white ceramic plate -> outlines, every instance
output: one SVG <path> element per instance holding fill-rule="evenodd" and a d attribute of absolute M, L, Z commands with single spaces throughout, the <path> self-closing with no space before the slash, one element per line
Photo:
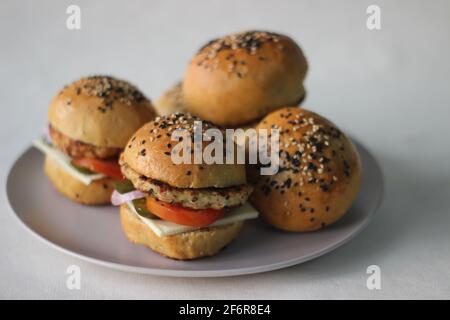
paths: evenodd
<path fill-rule="evenodd" d="M 346 216 L 337 223 L 317 232 L 301 234 L 276 231 L 257 219 L 247 222 L 238 238 L 215 256 L 192 261 L 177 261 L 165 258 L 144 247 L 131 244 L 122 232 L 117 207 L 90 207 L 76 204 L 61 196 L 55 191 L 43 172 L 43 155 L 34 148 L 29 148 L 14 164 L 9 174 L 7 182 L 7 196 L 11 206 L 21 224 L 39 239 L 58 250 L 87 261 L 108 267 L 128 271 L 157 275 L 191 277 L 211 277 L 239 275 L 263 272 L 282 268 L 301 263 L 327 253 L 345 243 L 361 231 L 368 223 L 376 211 L 381 201 L 383 193 L 383 181 L 381 171 L 375 160 L 364 147 L 356 143 L 362 159 L 364 173 L 361 190 L 355 203 Z"/>

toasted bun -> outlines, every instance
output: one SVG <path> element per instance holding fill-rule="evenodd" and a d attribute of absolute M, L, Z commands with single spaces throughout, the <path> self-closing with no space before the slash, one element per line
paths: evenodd
<path fill-rule="evenodd" d="M 214 255 L 233 240 L 238 234 L 244 223 L 243 221 L 224 226 L 207 228 L 175 235 L 162 237 L 158 236 L 146 225 L 124 204 L 120 208 L 120 218 L 123 229 L 127 237 L 131 242 L 147 246 L 158 253 L 167 257 L 180 260 L 187 260 Z"/>
<path fill-rule="evenodd" d="M 227 36 L 210 42 L 197 53 L 188 65 L 183 82 L 183 94 L 189 112 L 203 119 L 208 120 L 217 125 L 235 127 L 260 119 L 268 113 L 283 106 L 298 104 L 305 94 L 303 83 L 307 70 L 307 62 L 299 46 L 290 38 L 286 36 L 267 32 L 251 31 Z"/>
<path fill-rule="evenodd" d="M 61 168 L 57 162 L 50 157 L 46 156 L 44 166 L 44 171 L 56 189 L 58 191 L 67 197 L 77 202 L 88 205 L 96 205 L 109 204 L 112 192 L 114 191 L 113 184 L 114 180 L 110 178 L 106 178 L 94 181 L 90 184 L 86 185 L 73 177 Z"/>
<path fill-rule="evenodd" d="M 50 125 L 71 139 L 101 147 L 123 148 L 132 134 L 145 123 L 154 118 L 156 114 L 149 100 L 135 87 L 124 81 L 104 76 L 93 76 L 83 78 L 67 86 L 54 97 L 50 104 L 48 114 Z"/>
<path fill-rule="evenodd" d="M 185 112 L 186 108 L 183 97 L 182 90 L 182 83 L 178 82 L 167 90 L 160 98 L 156 101 L 155 106 L 156 111 L 159 116 L 164 116 L 169 115 L 176 112 Z"/>
<path fill-rule="evenodd" d="M 171 135 L 174 130 L 179 129 L 185 129 L 192 133 L 194 126 L 194 122 L 200 120 L 187 114 L 177 113 L 166 117 L 159 117 L 143 126 L 133 135 L 121 156 L 119 163 L 123 166 L 127 166 L 144 177 L 164 182 L 174 187 L 183 188 L 206 188 L 211 187 L 220 188 L 241 185 L 246 183 L 245 165 L 241 164 L 194 164 L 193 154 L 191 155 L 191 164 L 175 164 L 172 160 L 171 152 L 177 144 L 186 142 L 189 147 L 193 150 L 193 144 L 188 138 L 180 142 L 171 140 Z M 210 123 L 203 121 L 202 127 L 203 131 L 213 127 Z M 203 151 L 210 142 L 203 142 Z M 123 174 L 126 175 L 128 171 L 122 170 Z"/>
<path fill-rule="evenodd" d="M 288 231 L 313 231 L 333 223 L 342 217 L 348 210 L 356 198 L 360 185 L 362 171 L 359 156 L 350 139 L 326 119 L 312 112 L 298 108 L 284 108 L 270 114 L 257 126 L 257 130 L 274 128 L 280 129 L 280 168 L 278 173 L 272 176 L 257 176 L 255 190 L 251 197 L 251 202 L 258 210 L 269 224 L 277 228 Z"/>

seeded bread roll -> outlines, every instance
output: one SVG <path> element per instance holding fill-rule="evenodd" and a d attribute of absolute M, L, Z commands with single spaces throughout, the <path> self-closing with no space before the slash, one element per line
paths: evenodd
<path fill-rule="evenodd" d="M 279 229 L 287 231 L 313 231 L 329 225 L 340 219 L 348 210 L 354 201 L 359 190 L 362 172 L 361 165 L 358 153 L 350 139 L 329 121 L 317 114 L 306 110 L 295 108 L 286 108 L 273 112 L 263 119 L 256 129 L 280 129 L 280 168 L 278 173 L 272 176 L 258 176 L 259 170 L 252 169 L 252 176 L 256 178 L 255 190 L 251 197 L 251 202 L 269 224 Z"/>
<path fill-rule="evenodd" d="M 59 132 L 74 140 L 100 147 L 115 148 L 123 148 L 132 134 L 145 123 L 157 116 L 150 102 L 137 88 L 125 81 L 105 76 L 91 76 L 79 80 L 67 86 L 54 97 L 49 106 L 48 116 L 50 125 Z"/>
<path fill-rule="evenodd" d="M 155 106 L 156 111 L 159 116 L 164 116 L 169 115 L 176 112 L 186 112 L 186 108 L 183 97 L 182 90 L 182 83 L 178 82 L 167 90 L 160 98 L 156 101 Z"/>
<path fill-rule="evenodd" d="M 66 172 L 55 160 L 50 157 L 46 156 L 44 164 L 44 171 L 54 186 L 57 191 L 69 198 L 79 203 L 89 205 L 100 205 L 109 204 L 110 202 L 111 195 L 114 189 L 113 185 L 114 181 L 112 178 L 106 178 L 94 181 L 87 186 Z"/>
<path fill-rule="evenodd" d="M 260 119 L 268 113 L 283 106 L 298 104 L 305 95 L 303 83 L 307 70 L 307 62 L 299 46 L 289 37 L 273 33 L 257 31 L 251 31 L 230 35 L 211 41 L 196 54 L 188 65 L 183 82 L 183 95 L 189 112 L 203 119 L 208 120 L 219 126 L 230 127 L 235 127 L 247 124 L 253 121 Z"/>
<path fill-rule="evenodd" d="M 182 188 L 222 188 L 246 184 L 245 164 L 194 164 L 193 154 L 191 157 L 191 163 L 185 163 L 177 164 L 172 161 L 172 151 L 177 144 L 182 142 L 171 140 L 171 136 L 175 129 L 186 129 L 193 138 L 194 122 L 201 120 L 188 114 L 176 113 L 165 117 L 159 117 L 143 126 L 131 138 L 120 158 L 119 163 L 122 167 L 122 173 L 129 176 L 129 172 L 123 167 L 129 167 L 144 179 L 151 179 L 163 182 L 173 187 Z M 210 123 L 203 121 L 202 126 L 203 133 L 210 128 L 216 128 Z M 209 143 L 209 142 L 204 141 L 202 145 L 202 152 Z M 190 150 L 193 151 L 193 143 L 189 142 Z"/>
<path fill-rule="evenodd" d="M 243 221 L 223 226 L 206 228 L 194 231 L 163 237 L 159 237 L 130 210 L 126 204 L 120 206 L 120 216 L 122 227 L 128 239 L 133 243 L 144 245 L 162 255 L 173 259 L 182 260 L 189 260 L 214 255 L 236 238 L 244 223 Z"/>

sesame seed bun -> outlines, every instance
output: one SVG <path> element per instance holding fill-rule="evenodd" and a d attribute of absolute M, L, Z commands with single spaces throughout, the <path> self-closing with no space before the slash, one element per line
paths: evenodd
<path fill-rule="evenodd" d="M 226 36 L 210 42 L 197 53 L 190 62 L 185 73 L 183 84 L 183 94 L 188 110 L 192 114 L 221 126 L 236 127 L 260 119 L 268 113 L 283 106 L 298 104 L 305 95 L 303 83 L 307 70 L 307 62 L 299 46 L 290 37 L 273 33 L 257 31 L 250 31 Z"/>
<path fill-rule="evenodd" d="M 130 241 L 136 244 L 144 245 L 162 255 L 173 259 L 184 260 L 189 260 L 207 256 L 211 256 L 215 254 L 228 244 L 235 238 L 236 238 L 244 223 L 243 221 L 223 226 L 206 228 L 194 231 L 163 237 L 159 237 L 130 210 L 127 205 L 120 206 L 120 218 L 123 230 Z"/>
<path fill-rule="evenodd" d="M 112 192 L 113 192 L 113 184 L 114 180 L 111 178 L 106 178 L 94 181 L 87 186 L 67 173 L 53 158 L 46 156 L 44 164 L 44 171 L 54 186 L 57 191 L 76 202 L 88 205 L 100 205 L 109 204 Z"/>
<path fill-rule="evenodd" d="M 354 201 L 359 190 L 362 172 L 360 160 L 358 153 L 350 139 L 328 120 L 315 113 L 294 107 L 281 109 L 270 114 L 257 126 L 257 130 L 276 128 L 280 129 L 280 168 L 277 174 L 270 176 L 257 176 L 258 170 L 252 170 L 252 175 L 255 179 L 255 190 L 251 197 L 251 202 L 269 224 L 279 229 L 287 231 L 313 231 L 329 225 L 340 219 L 348 210 Z"/>
<path fill-rule="evenodd" d="M 120 158 L 119 163 L 122 168 L 122 172 L 125 176 L 129 175 L 129 170 L 124 170 L 125 166 L 146 178 L 152 179 L 163 182 L 171 186 L 179 188 L 222 188 L 246 184 L 246 178 L 245 165 L 241 164 L 195 164 L 191 154 L 191 164 L 177 164 L 173 163 L 171 155 L 172 149 L 180 142 L 171 140 L 171 135 L 174 130 L 183 128 L 192 132 L 195 121 L 201 120 L 187 114 L 177 113 L 164 117 L 159 117 L 143 126 L 132 136 Z M 211 123 L 203 121 L 203 132 L 209 128 L 215 128 Z M 202 146 L 202 151 L 210 143 L 205 141 Z M 189 142 L 192 150 L 193 150 L 193 143 Z"/>
<path fill-rule="evenodd" d="M 78 80 L 67 86 L 54 97 L 50 104 L 48 114 L 50 125 L 61 133 L 74 140 L 100 147 L 117 148 L 123 148 L 132 134 L 145 123 L 155 117 L 155 112 L 150 102 L 137 88 L 125 81 L 105 76 L 92 76 Z"/>
<path fill-rule="evenodd" d="M 183 97 L 182 92 L 182 83 L 178 82 L 167 90 L 155 103 L 155 107 L 156 111 L 159 116 L 164 116 L 169 115 L 176 112 L 186 112 L 186 108 Z"/>

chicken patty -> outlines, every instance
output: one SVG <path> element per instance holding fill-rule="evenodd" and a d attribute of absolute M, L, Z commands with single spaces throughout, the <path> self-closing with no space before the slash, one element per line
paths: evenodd
<path fill-rule="evenodd" d="M 146 177 L 133 170 L 127 164 L 121 163 L 121 169 L 124 176 L 132 182 L 135 188 L 144 192 L 148 192 L 157 199 L 168 203 L 180 205 L 184 207 L 195 209 L 218 209 L 229 208 L 239 206 L 245 203 L 253 190 L 253 186 L 249 185 L 244 185 L 222 188 L 201 188 L 197 189 L 189 188 L 179 188 L 171 186 L 163 182 Z"/>
<path fill-rule="evenodd" d="M 49 124 L 49 134 L 52 141 L 53 145 L 68 155 L 73 158 L 81 158 L 85 157 L 92 158 L 104 159 L 118 157 L 122 151 L 120 148 L 116 148 L 100 147 L 89 144 L 70 138 L 54 128 Z"/>

